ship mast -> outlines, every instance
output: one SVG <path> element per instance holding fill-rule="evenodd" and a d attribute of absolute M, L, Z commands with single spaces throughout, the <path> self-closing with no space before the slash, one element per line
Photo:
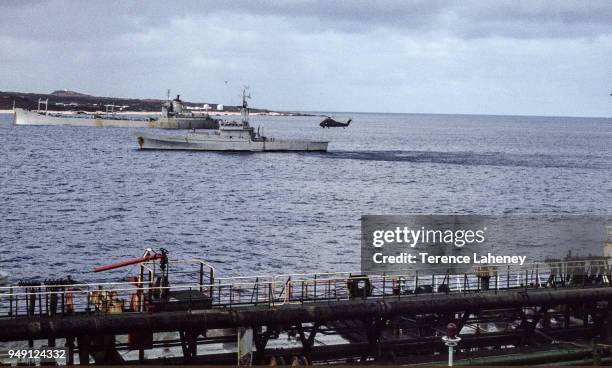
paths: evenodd
<path fill-rule="evenodd" d="M 244 128 L 249 126 L 249 112 L 247 100 L 251 98 L 250 94 L 251 93 L 247 94 L 248 86 L 244 86 L 242 93 L 242 99 L 241 116 L 241 120 L 243 124 Z"/>

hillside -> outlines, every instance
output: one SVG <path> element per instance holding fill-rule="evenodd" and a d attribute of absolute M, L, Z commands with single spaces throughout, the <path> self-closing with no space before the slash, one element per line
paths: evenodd
<path fill-rule="evenodd" d="M 57 90 L 51 93 L 51 95 L 62 97 L 92 97 L 92 96 L 85 94 L 65 89 L 63 90 Z"/>
<path fill-rule="evenodd" d="M 101 111 L 105 111 L 105 105 L 115 105 L 114 111 L 139 112 L 156 112 L 160 111 L 163 100 L 157 99 L 136 99 L 116 97 L 105 97 L 93 96 L 77 92 L 66 90 L 58 90 L 47 94 L 0 91 L 0 110 L 9 110 L 13 108 L 13 101 L 15 107 L 32 109 L 36 109 L 38 104 L 39 99 L 45 100 L 48 99 L 48 109 L 54 111 L 85 111 L 90 112 Z M 188 107 L 200 109 L 207 102 L 193 102 L 183 101 L 183 104 Z M 228 112 L 239 112 L 239 106 L 229 106 L 225 105 L 223 111 Z M 208 103 L 212 111 L 216 109 L 218 104 L 214 103 Z M 269 112 L 269 110 L 261 109 L 250 109 L 254 112 Z"/>

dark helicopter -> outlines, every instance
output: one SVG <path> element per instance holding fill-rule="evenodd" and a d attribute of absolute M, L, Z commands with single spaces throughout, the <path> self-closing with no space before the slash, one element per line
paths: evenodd
<path fill-rule="evenodd" d="M 345 128 L 348 127 L 352 120 L 353 119 L 350 119 L 345 123 L 340 122 L 335 120 L 330 117 L 326 117 L 319 125 L 323 128 L 341 127 Z"/>

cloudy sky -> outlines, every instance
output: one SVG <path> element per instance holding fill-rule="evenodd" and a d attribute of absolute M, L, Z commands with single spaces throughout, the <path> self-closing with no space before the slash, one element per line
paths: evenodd
<path fill-rule="evenodd" d="M 254 98 L 252 106 L 291 110 L 501 114 L 591 116 L 612 116 L 612 1 L 435 1 L 204 1 L 49 1 L 3 0 L 0 4 L 0 91 L 46 92 L 65 88 L 97 95 L 148 98 L 163 98 L 168 87 L 188 100 L 237 104 L 242 84 L 250 84 Z"/>

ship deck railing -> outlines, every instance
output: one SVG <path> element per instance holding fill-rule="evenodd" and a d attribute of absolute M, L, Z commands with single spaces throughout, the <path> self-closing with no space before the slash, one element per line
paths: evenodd
<path fill-rule="evenodd" d="M 201 309 L 204 301 L 208 308 L 274 307 L 290 304 L 300 304 L 343 301 L 354 299 L 416 298 L 424 294 L 432 295 L 471 293 L 495 293 L 523 289 L 610 286 L 612 271 L 607 259 L 601 259 L 537 263 L 521 266 L 486 266 L 474 267 L 464 273 L 443 272 L 425 269 L 399 274 L 366 275 L 347 272 L 226 277 L 216 279 L 214 268 L 201 260 L 169 261 L 171 286 L 165 287 L 155 284 L 155 276 L 158 271 L 154 263 L 142 264 L 140 280 L 124 282 L 82 283 L 19 285 L 0 287 L 0 318 L 12 318 L 34 316 L 72 315 L 86 313 L 112 314 L 151 311 L 153 306 L 160 303 L 180 302 L 183 309 Z M 195 270 L 182 270 L 180 264 L 196 265 Z M 183 295 L 182 300 L 174 300 L 173 295 Z"/>

